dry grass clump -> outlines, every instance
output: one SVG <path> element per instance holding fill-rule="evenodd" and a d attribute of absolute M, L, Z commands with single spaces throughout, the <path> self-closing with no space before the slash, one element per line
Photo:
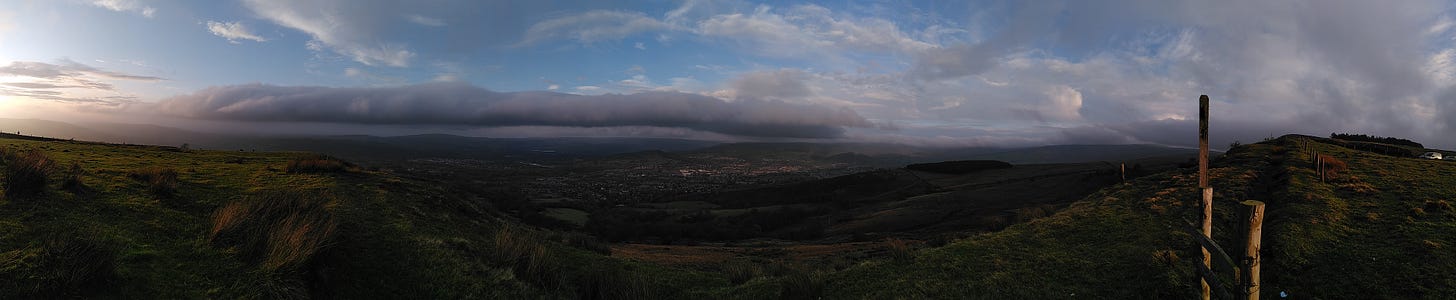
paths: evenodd
<path fill-rule="evenodd" d="M 574 232 L 555 233 L 553 239 L 572 247 L 597 253 L 610 256 L 612 251 L 609 244 L 603 242 L 595 237 L 586 234 Z"/>
<path fill-rule="evenodd" d="M 494 238 L 494 249 L 493 254 L 497 261 L 511 266 L 517 278 L 536 283 L 543 286 L 552 286 L 559 283 L 556 272 L 560 267 L 554 256 L 546 247 L 542 238 L 537 233 L 512 225 L 505 225 L 497 232 Z"/>
<path fill-rule="evenodd" d="M 146 184 L 148 192 L 161 197 L 168 197 L 173 195 L 176 191 L 178 180 L 178 172 L 172 168 L 153 166 L 134 170 L 130 172 L 129 176 L 133 179 Z"/>
<path fill-rule="evenodd" d="M 312 154 L 293 159 L 289 161 L 285 169 L 289 173 L 322 173 L 345 172 L 357 167 L 355 165 L 346 161 L 326 155 L 318 154 Z"/>
<path fill-rule="evenodd" d="M 779 299 L 818 299 L 822 297 L 823 292 L 826 281 L 823 273 L 815 271 L 802 270 L 786 275 L 782 280 L 782 285 L 780 291 Z"/>
<path fill-rule="evenodd" d="M 1424 210 L 1428 212 L 1437 214 L 1456 215 L 1456 208 L 1453 208 L 1452 204 L 1445 200 L 1427 200 L 1423 202 Z"/>
<path fill-rule="evenodd" d="M 762 268 L 758 265 L 749 261 L 738 259 L 726 261 L 722 266 L 722 272 L 727 276 L 731 283 L 736 284 L 741 284 L 761 276 L 763 272 Z"/>
<path fill-rule="evenodd" d="M 904 262 L 913 260 L 913 250 L 907 241 L 894 238 L 888 238 L 885 242 L 889 255 L 893 260 Z"/>
<path fill-rule="evenodd" d="M 66 167 L 62 174 L 62 188 L 70 191 L 77 192 L 85 189 L 85 185 L 81 177 L 86 173 L 79 163 L 72 162 L 68 167 Z"/>
<path fill-rule="evenodd" d="M 1152 256 L 1154 262 L 1165 265 L 1172 266 L 1176 266 L 1181 260 L 1177 253 L 1177 251 L 1173 250 L 1160 250 L 1154 252 Z"/>
<path fill-rule="evenodd" d="M 1015 211 L 1016 218 L 1018 223 L 1025 222 L 1040 218 L 1046 217 L 1051 215 L 1056 211 L 1056 207 L 1053 205 L 1044 205 L 1018 208 Z"/>
<path fill-rule="evenodd" d="M 28 196 L 42 194 L 46 187 L 50 173 L 53 169 L 55 162 L 42 152 L 34 150 L 28 151 L 18 151 L 7 148 L 0 148 L 0 157 L 6 165 L 4 182 L 5 196 Z"/>
<path fill-rule="evenodd" d="M 1319 156 L 1325 165 L 1323 170 L 1325 178 L 1336 178 L 1341 174 L 1348 170 L 1348 165 L 1344 162 L 1330 155 L 1322 154 Z"/>
<path fill-rule="evenodd" d="M 334 202 L 324 195 L 292 191 L 264 192 L 248 198 L 228 203 L 217 209 L 213 215 L 213 224 L 209 237 L 211 244 L 215 247 L 233 249 L 250 262 L 257 263 L 265 272 L 274 273 L 294 271 L 304 268 L 315 255 L 330 246 L 336 234 L 338 224 L 331 210 Z"/>
<path fill-rule="evenodd" d="M 639 274 L 621 269 L 609 267 L 609 268 L 591 270 L 582 277 L 577 288 L 578 298 L 583 299 L 660 299 L 669 298 L 653 288 L 648 280 Z"/>

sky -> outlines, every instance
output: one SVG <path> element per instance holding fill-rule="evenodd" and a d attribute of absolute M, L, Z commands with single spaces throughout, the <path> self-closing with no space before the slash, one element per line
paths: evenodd
<path fill-rule="evenodd" d="M 730 141 L 884 142 L 928 146 L 1007 146 L 1151 143 L 1178 146 L 1196 146 L 1197 97 L 1210 95 L 1212 143 L 1251 142 L 1288 133 L 1320 135 L 1343 132 L 1403 137 L 1446 149 L 1456 148 L 1456 9 L 1453 1 L 1286 0 L 930 1 L 742 1 L 220 0 L 0 0 L 0 117 L 155 124 L 202 131 L 389 135 L 431 133 L 500 137 L 598 136 L 691 138 Z"/>

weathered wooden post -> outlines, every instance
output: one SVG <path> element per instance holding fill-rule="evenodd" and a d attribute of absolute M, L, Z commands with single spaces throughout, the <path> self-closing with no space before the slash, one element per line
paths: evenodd
<path fill-rule="evenodd" d="M 1209 179 L 1207 173 L 1209 155 L 1208 148 L 1209 96 L 1201 95 L 1199 101 L 1199 155 L 1199 186 L 1202 192 L 1202 201 L 1203 211 L 1201 233 L 1207 238 L 1211 240 L 1212 222 L 1212 200 L 1213 192 L 1209 184 Z M 1211 299 L 1209 280 L 1206 278 L 1201 280 L 1201 299 L 1206 300 Z M 1203 266 L 1210 269 L 1211 255 L 1207 248 L 1201 248 Z"/>
<path fill-rule="evenodd" d="M 1326 163 L 1322 156 L 1317 153 L 1317 171 L 1322 184 L 1325 182 L 1325 171 L 1324 171 Z"/>
<path fill-rule="evenodd" d="M 1122 182 L 1126 183 L 1126 169 L 1125 162 L 1121 163 L 1120 164 L 1120 173 Z"/>
<path fill-rule="evenodd" d="M 1247 241 L 1242 265 L 1243 269 L 1242 287 L 1244 288 L 1243 293 L 1246 299 L 1253 300 L 1258 300 L 1260 293 L 1260 273 L 1261 257 L 1260 253 L 1261 248 L 1262 220 L 1264 216 L 1265 203 L 1254 200 L 1247 200 L 1241 203 L 1249 207 L 1248 222 Z"/>

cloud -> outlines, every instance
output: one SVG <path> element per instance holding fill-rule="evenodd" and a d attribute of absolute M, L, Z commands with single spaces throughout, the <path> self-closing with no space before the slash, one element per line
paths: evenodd
<path fill-rule="evenodd" d="M 485 127 L 520 126 L 605 127 L 628 126 L 670 127 L 751 137 L 830 138 L 842 136 L 845 127 L 868 127 L 873 125 L 851 110 L 765 101 L 743 100 L 730 102 L 701 95 L 671 92 L 645 92 L 627 95 L 615 94 L 588 96 L 546 92 L 495 92 L 461 83 L 429 83 L 387 88 L 290 87 L 256 84 L 214 87 L 160 101 L 156 108 L 161 113 L 199 119 L 262 122 L 321 122 L 363 124 L 480 126 Z"/>
<path fill-rule="evenodd" d="M 309 48 L 318 51 L 327 49 L 366 65 L 377 66 L 407 67 L 416 54 L 403 43 L 382 41 L 378 35 L 392 25 L 386 20 L 397 20 L 397 15 L 390 15 L 401 10 L 402 3 L 385 2 L 361 4 L 354 1 L 332 0 L 304 1 L 270 0 L 245 0 L 244 5 L 260 17 L 282 26 L 295 29 L 310 35 L 314 39 L 309 44 Z"/>
<path fill-rule="evenodd" d="M 439 27 L 447 25 L 443 20 L 435 18 L 427 17 L 415 14 L 406 15 L 406 19 L 413 23 L 426 26 L 435 27 Z"/>
<path fill-rule="evenodd" d="M 91 2 L 92 5 L 114 11 L 121 12 L 133 12 L 138 13 L 148 18 L 154 17 L 156 9 L 150 6 L 143 5 L 135 0 L 96 0 Z"/>
<path fill-rule="evenodd" d="M 775 99 L 779 100 L 801 98 L 813 95 L 813 93 L 805 82 L 809 75 L 801 70 L 793 69 L 781 69 L 783 70 L 752 72 L 742 75 L 732 83 L 737 97 L 751 99 Z"/>
<path fill-rule="evenodd" d="M 516 45 L 521 46 L 528 46 L 550 40 L 565 39 L 587 44 L 603 41 L 618 40 L 636 34 L 670 29 L 669 25 L 638 12 L 602 10 L 597 10 L 560 17 L 535 23 L 525 33 L 523 39 Z"/>
<path fill-rule="evenodd" d="M 881 54 L 909 54 L 934 48 L 935 45 L 918 40 L 891 21 L 879 18 L 857 18 L 833 14 L 829 9 L 814 5 L 801 5 L 783 9 L 762 5 L 752 8 L 750 13 L 742 13 L 750 7 L 743 2 L 727 1 L 688 1 L 658 19 L 636 12 L 608 10 L 596 10 L 540 21 L 527 30 L 519 45 L 532 45 L 551 40 L 570 40 L 584 44 L 621 40 L 634 35 L 657 32 L 691 34 L 712 42 L 727 43 L 758 55 L 783 58 L 840 59 L 844 51 L 858 51 Z M 637 49 L 645 49 L 645 45 L 636 42 Z"/>
<path fill-rule="evenodd" d="M 136 101 L 135 97 L 118 93 L 109 81 L 114 80 L 122 80 L 146 82 L 154 82 L 164 80 L 158 77 L 146 76 L 103 70 L 66 59 L 62 59 L 54 63 L 49 63 L 26 61 L 15 61 L 0 67 L 0 77 L 16 77 L 24 81 L 0 83 L 0 94 L 34 99 L 76 103 L 87 103 L 117 105 Z"/>
<path fill-rule="evenodd" d="M 779 57 L 811 57 L 828 54 L 832 55 L 848 50 L 872 53 L 894 53 L 907 54 L 934 48 L 934 45 L 914 39 L 899 28 L 895 23 L 880 18 L 858 18 L 835 16 L 829 9 L 814 5 L 802 5 L 783 10 L 777 10 L 765 5 L 760 5 L 750 14 L 739 13 L 715 15 L 699 22 L 696 32 L 705 37 L 722 38 L 763 55 Z"/>
<path fill-rule="evenodd" d="M 257 42 L 264 42 L 268 40 L 253 33 L 244 25 L 240 22 L 224 22 L 208 21 L 206 24 L 210 32 L 215 35 L 227 39 L 230 43 L 239 44 L 238 40 L 251 40 Z"/>

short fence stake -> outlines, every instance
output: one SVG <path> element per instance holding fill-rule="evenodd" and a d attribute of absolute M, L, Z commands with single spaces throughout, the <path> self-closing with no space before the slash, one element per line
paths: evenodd
<path fill-rule="evenodd" d="M 1260 293 L 1260 273 L 1261 257 L 1260 253 L 1262 229 L 1262 220 L 1264 216 L 1265 203 L 1254 200 L 1247 200 L 1241 203 L 1249 207 L 1247 242 L 1243 262 L 1243 293 L 1246 299 L 1253 300 L 1258 300 Z"/>

